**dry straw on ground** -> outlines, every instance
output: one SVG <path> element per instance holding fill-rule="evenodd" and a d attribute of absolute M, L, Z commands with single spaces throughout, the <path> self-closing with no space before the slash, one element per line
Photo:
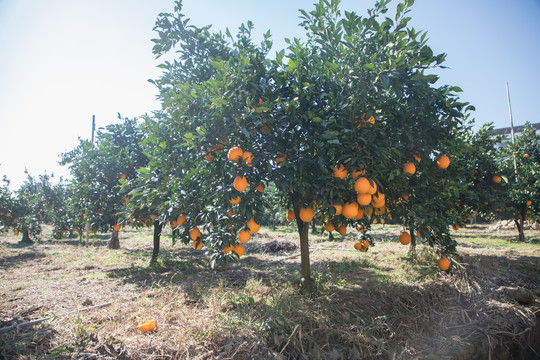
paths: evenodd
<path fill-rule="evenodd" d="M 124 250 L 109 251 L 98 240 L 88 249 L 68 240 L 45 239 L 30 247 L 20 247 L 14 238 L 0 237 L 1 254 L 0 327 L 7 327 L 19 322 L 52 316 L 48 321 L 0 334 L 0 358 L 107 359 L 225 359 L 312 358 L 335 359 L 394 358 L 398 359 L 454 357 L 493 353 L 534 357 L 538 349 L 533 337 L 539 314 L 538 298 L 534 295 L 532 304 L 518 304 L 510 288 L 524 288 L 532 293 L 540 288 L 540 250 L 537 245 L 489 247 L 467 240 L 467 236 L 489 236 L 482 227 L 459 233 L 463 238 L 460 257 L 455 258 L 450 273 L 437 272 L 435 254 L 421 248 L 414 263 L 406 255 L 407 249 L 396 242 L 397 229 L 377 228 L 376 235 L 382 241 L 365 253 L 344 251 L 352 248 L 354 237 L 350 235 L 331 243 L 320 237 L 315 239 L 314 247 L 334 249 L 312 252 L 314 276 L 318 287 L 314 294 L 301 294 L 297 288 L 298 258 L 286 258 L 296 253 L 293 235 L 285 233 L 262 233 L 246 245 L 246 258 L 225 268 L 210 270 L 202 254 L 191 248 L 164 246 L 159 266 L 147 268 L 151 252 L 149 234 L 125 233 Z M 141 334 L 136 324 L 149 319 L 157 320 L 157 330 Z M 109 302 L 110 306 L 82 311 L 76 310 Z"/>

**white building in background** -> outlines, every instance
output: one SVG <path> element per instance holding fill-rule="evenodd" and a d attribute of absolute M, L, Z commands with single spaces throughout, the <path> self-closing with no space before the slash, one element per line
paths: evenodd
<path fill-rule="evenodd" d="M 490 136 L 491 135 L 501 135 L 505 137 L 505 138 L 502 143 L 498 144 L 497 147 L 498 148 L 502 147 L 505 143 L 510 142 L 511 142 L 511 127 L 506 127 L 504 128 L 500 128 L 489 131 Z M 524 125 L 520 125 L 518 126 L 514 126 L 514 136 L 519 137 L 523 130 L 525 126 Z M 540 133 L 540 123 L 535 123 L 530 125 L 535 129 L 537 134 Z"/>

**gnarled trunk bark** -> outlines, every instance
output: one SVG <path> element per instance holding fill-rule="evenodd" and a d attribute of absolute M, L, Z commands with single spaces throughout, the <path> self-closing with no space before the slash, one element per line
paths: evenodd
<path fill-rule="evenodd" d="M 107 247 L 110 249 L 118 249 L 120 248 L 119 241 L 119 231 L 117 230 L 113 230 L 111 237 L 108 242 Z"/>
<path fill-rule="evenodd" d="M 30 239 L 29 235 L 29 231 L 27 230 L 23 230 L 23 236 L 20 242 L 24 244 L 31 244 L 34 242 Z"/>
<path fill-rule="evenodd" d="M 521 242 L 525 242 L 524 229 L 524 224 L 526 211 L 524 207 L 523 209 L 520 209 L 519 213 L 518 218 L 515 218 L 514 221 L 518 230 L 519 234 L 519 241 Z"/>

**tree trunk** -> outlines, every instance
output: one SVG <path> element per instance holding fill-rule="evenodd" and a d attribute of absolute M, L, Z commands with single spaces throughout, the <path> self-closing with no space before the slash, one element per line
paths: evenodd
<path fill-rule="evenodd" d="M 300 219 L 299 212 L 300 209 L 299 206 L 295 206 L 295 215 L 297 222 L 298 229 L 300 240 L 301 262 L 301 288 L 305 291 L 313 291 L 314 283 L 311 277 L 310 263 L 309 248 L 309 223 L 305 223 Z"/>
<path fill-rule="evenodd" d="M 113 230 L 112 235 L 108 242 L 107 247 L 110 249 L 118 249 L 120 248 L 119 239 L 119 231 L 115 230 Z"/>
<path fill-rule="evenodd" d="M 409 229 L 410 233 L 411 241 L 409 249 L 409 254 L 414 262 L 415 259 L 416 261 L 416 239 L 415 232 L 413 227 L 412 227 Z"/>
<path fill-rule="evenodd" d="M 155 220 L 154 223 L 153 247 L 153 251 L 151 260 L 150 265 L 157 263 L 160 245 L 160 239 L 162 228 L 162 224 L 159 220 Z"/>
<path fill-rule="evenodd" d="M 318 232 L 316 226 L 315 221 L 312 221 L 311 224 L 311 228 L 312 234 L 318 234 Z"/>
<path fill-rule="evenodd" d="M 23 230 L 23 236 L 20 242 L 24 244 L 31 244 L 34 242 L 30 239 L 29 235 L 29 231 L 27 230 Z"/>
<path fill-rule="evenodd" d="M 329 242 L 330 241 L 334 241 L 334 237 L 332 233 L 330 232 L 328 235 Z"/>
<path fill-rule="evenodd" d="M 521 242 L 525 242 L 524 230 L 525 210 L 526 212 L 525 208 L 519 210 L 519 218 L 515 218 L 514 221 L 518 230 L 519 234 L 519 241 Z"/>

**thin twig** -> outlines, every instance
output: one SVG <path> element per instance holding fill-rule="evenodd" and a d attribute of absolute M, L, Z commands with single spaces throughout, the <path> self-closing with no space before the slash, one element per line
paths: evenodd
<path fill-rule="evenodd" d="M 281 355 L 285 349 L 289 344 L 291 340 L 291 339 L 295 333 L 301 326 L 300 324 L 297 324 L 294 328 L 285 345 L 282 349 L 279 354 Z"/>

